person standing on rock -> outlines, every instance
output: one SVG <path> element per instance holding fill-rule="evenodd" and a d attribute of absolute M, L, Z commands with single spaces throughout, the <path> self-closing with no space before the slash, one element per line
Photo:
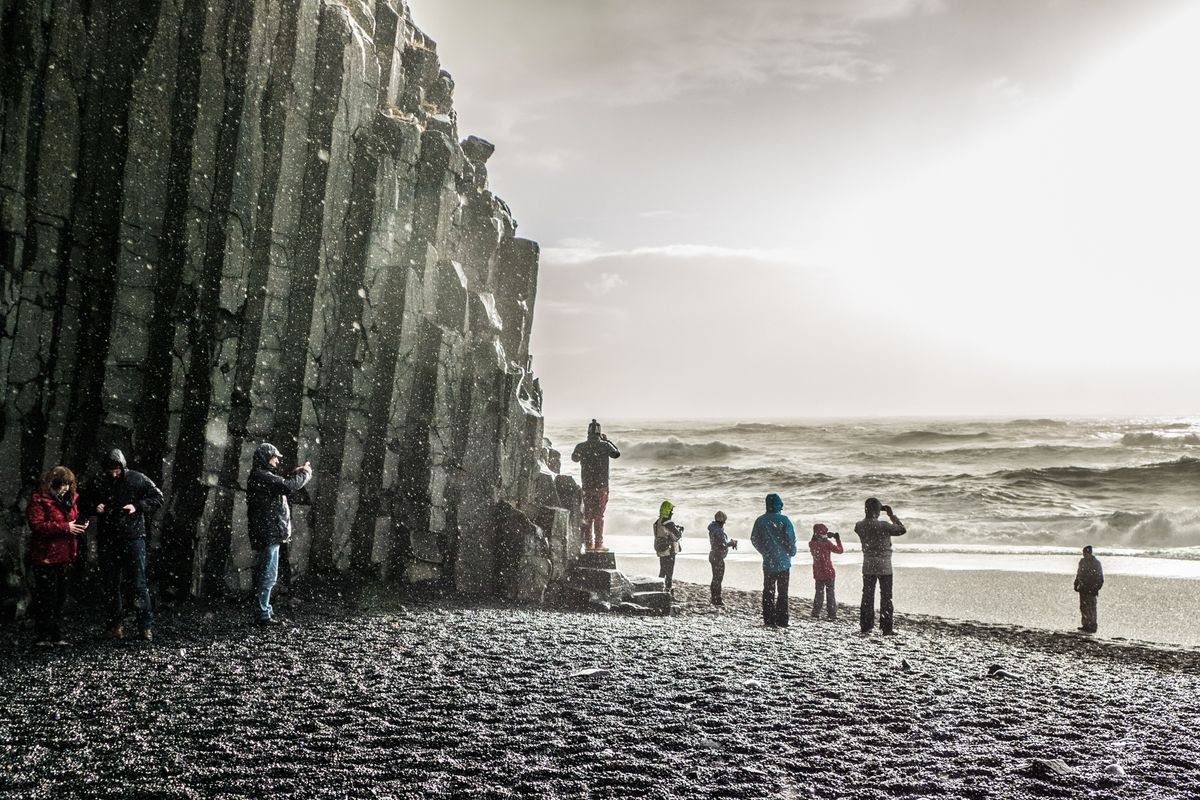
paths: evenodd
<path fill-rule="evenodd" d="M 270 595 L 278 577 L 280 553 L 280 546 L 291 539 L 292 530 L 289 498 L 293 497 L 311 480 L 312 470 L 309 461 L 293 469 L 287 479 L 277 473 L 282 454 L 274 445 L 264 442 L 256 448 L 246 486 L 248 533 L 255 556 L 255 571 L 254 616 L 257 625 L 281 625 L 282 621 L 275 617 Z"/>
<path fill-rule="evenodd" d="M 855 532 L 860 539 L 863 553 L 863 586 L 860 610 L 860 627 L 863 634 L 869 634 L 875 623 L 875 587 L 878 582 L 880 592 L 879 613 L 879 625 L 884 636 L 894 634 L 892 547 L 891 538 L 906 534 L 906 528 L 893 512 L 892 508 L 872 497 L 865 501 L 865 517 L 855 525 Z M 880 521 L 880 512 L 886 513 L 890 521 Z"/>
<path fill-rule="evenodd" d="M 583 520 L 580 534 L 588 551 L 608 551 L 603 544 L 604 517 L 609 495 L 609 460 L 621 457 L 620 450 L 602 433 L 600 423 L 594 418 L 588 426 L 587 440 L 576 445 L 572 454 L 572 462 L 581 463 L 581 478 L 583 502 Z"/>
<path fill-rule="evenodd" d="M 128 467 L 123 451 L 114 448 L 101 459 L 101 475 L 90 484 L 79 504 L 82 513 L 86 515 L 97 514 L 99 519 L 97 544 L 103 588 L 108 597 L 109 615 L 106 636 L 113 639 L 123 639 L 123 595 L 125 581 L 131 582 L 134 590 L 141 638 L 149 642 L 153 637 L 154 614 L 146 573 L 147 550 L 146 546 L 147 520 L 163 503 L 163 493 L 149 477 Z"/>
<path fill-rule="evenodd" d="M 1079 562 L 1073 588 L 1079 595 L 1081 618 L 1080 631 L 1087 633 L 1096 633 L 1098 629 L 1097 604 L 1098 594 L 1104 583 L 1102 564 L 1093 554 L 1093 547 L 1089 545 L 1083 548 L 1083 556 Z"/>
<path fill-rule="evenodd" d="M 724 511 L 717 511 L 714 516 L 714 520 L 708 527 L 710 542 L 709 562 L 712 568 L 711 599 L 712 605 L 719 607 L 723 606 L 722 591 L 722 585 L 725 572 L 725 559 L 730 549 L 737 549 L 738 541 L 730 539 L 723 527 L 728 519 Z"/>
<path fill-rule="evenodd" d="M 26 517 L 31 533 L 29 555 L 33 581 L 32 592 L 35 645 L 67 644 L 62 635 L 63 611 L 67 595 L 68 571 L 76 559 L 88 525 L 78 523 L 76 476 L 66 466 L 56 466 L 45 474 L 38 489 L 33 492 L 26 509 Z"/>
<path fill-rule="evenodd" d="M 654 544 L 656 553 L 660 561 L 660 577 L 664 579 L 664 591 L 671 593 L 676 554 L 681 550 L 680 541 L 684 530 L 682 526 L 678 526 L 671 518 L 673 514 L 673 504 L 664 500 L 660 507 L 660 513 L 654 524 Z"/>
<path fill-rule="evenodd" d="M 829 532 L 826 525 L 818 523 L 813 526 L 813 535 L 809 544 L 815 584 L 815 595 L 811 615 L 815 619 L 819 617 L 824 605 L 828 620 L 836 620 L 835 577 L 836 573 L 832 563 L 831 554 L 843 554 L 844 548 L 839 532 Z"/>
<path fill-rule="evenodd" d="M 765 627 L 770 628 L 786 628 L 789 624 L 788 593 L 792 557 L 796 556 L 797 548 L 795 530 L 790 519 L 782 514 L 783 502 L 778 494 L 772 493 L 765 497 L 766 512 L 757 518 L 752 529 L 751 541 L 756 550 L 762 554 L 764 582 L 762 606 Z"/>

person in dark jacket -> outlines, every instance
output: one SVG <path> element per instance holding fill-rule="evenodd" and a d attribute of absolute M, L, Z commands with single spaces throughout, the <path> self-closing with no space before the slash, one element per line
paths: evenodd
<path fill-rule="evenodd" d="M 603 544 L 604 517 L 609 495 L 609 460 L 621 457 L 620 451 L 601 430 L 600 423 L 594 419 L 589 423 L 587 440 L 576 445 L 572 454 L 572 462 L 581 463 L 581 481 L 583 505 L 583 521 L 580 534 L 588 551 L 607 551 Z"/>
<path fill-rule="evenodd" d="M 654 524 L 654 545 L 656 553 L 660 561 L 660 577 L 664 579 L 664 590 L 671 593 L 676 555 L 681 549 L 680 543 L 684 528 L 673 521 L 673 504 L 668 501 L 663 501 L 660 506 L 660 513 Z"/>
<path fill-rule="evenodd" d="M 835 578 L 836 573 L 832 563 L 831 554 L 843 554 L 844 548 L 839 532 L 829 532 L 827 525 L 818 523 L 813 526 L 813 535 L 809 544 L 815 584 L 815 595 L 811 616 L 815 619 L 819 617 L 824 605 L 826 609 L 827 620 L 836 620 Z"/>
<path fill-rule="evenodd" d="M 727 521 L 727 515 L 722 511 L 717 511 L 714 516 L 714 520 L 708 527 L 710 543 L 709 561 L 712 568 L 711 599 L 712 605 L 719 607 L 723 606 L 722 592 L 722 585 L 725 572 L 725 559 L 730 549 L 736 549 L 738 545 L 737 541 L 730 538 L 724 530 L 724 526 Z"/>
<path fill-rule="evenodd" d="M 124 636 L 123 619 L 124 615 L 123 596 L 124 582 L 129 580 L 134 590 L 141 636 L 147 642 L 153 638 L 153 608 L 146 575 L 146 557 L 147 517 L 154 514 L 163 504 L 163 494 L 151 479 L 139 472 L 128 468 L 124 454 L 118 449 L 113 449 L 101 458 L 101 474 L 89 486 L 79 503 L 82 515 L 99 517 L 97 544 L 103 586 L 109 600 L 109 616 L 106 635 L 117 640 Z"/>
<path fill-rule="evenodd" d="M 785 628 L 789 626 L 788 592 L 791 564 L 791 559 L 797 552 L 795 531 L 791 520 L 782 514 L 783 502 L 778 494 L 772 493 L 765 496 L 766 513 L 757 518 L 752 529 L 751 541 L 756 550 L 762 554 L 764 581 L 762 605 L 765 626 L 771 628 Z"/>
<path fill-rule="evenodd" d="M 76 476 L 66 466 L 56 466 L 45 474 L 38 489 L 32 494 L 26 509 L 26 517 L 31 533 L 29 556 L 33 581 L 32 591 L 35 645 L 67 644 L 62 635 L 63 611 L 67 594 L 68 571 L 78 555 L 88 525 L 78 523 Z"/>
<path fill-rule="evenodd" d="M 280 546 L 290 540 L 292 530 L 289 498 L 294 497 L 312 478 L 312 469 L 308 462 L 293 469 L 287 478 L 280 476 L 278 469 L 282 454 L 274 445 L 264 442 L 256 448 L 246 487 L 248 530 L 251 545 L 255 552 L 255 582 L 254 611 L 256 623 L 262 625 L 278 625 L 283 623 L 275 617 L 270 600 L 272 591 L 278 577 Z"/>
<path fill-rule="evenodd" d="M 880 590 L 879 625 L 884 635 L 892 635 L 894 631 L 892 548 L 891 538 L 906 534 L 906 529 L 902 522 L 895 516 L 891 507 L 883 504 L 876 498 L 868 498 L 865 502 L 865 517 L 855 525 L 855 532 L 860 538 L 863 555 L 863 586 L 860 610 L 860 626 L 862 634 L 867 634 L 874 628 L 875 608 L 875 587 L 877 582 Z M 890 521 L 885 522 L 878 519 L 881 512 L 886 513 Z"/>
<path fill-rule="evenodd" d="M 1083 547 L 1083 556 L 1079 562 L 1073 588 L 1079 595 L 1081 618 L 1080 631 L 1087 633 L 1096 633 L 1098 629 L 1097 602 L 1098 594 L 1104 583 L 1102 564 L 1093 554 L 1092 545 Z"/>

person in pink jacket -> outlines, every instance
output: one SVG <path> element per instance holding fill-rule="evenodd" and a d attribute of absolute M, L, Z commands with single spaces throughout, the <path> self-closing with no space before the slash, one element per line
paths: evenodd
<path fill-rule="evenodd" d="M 835 553 L 840 554 L 845 551 L 839 533 L 835 532 L 830 533 L 826 525 L 818 523 L 813 526 L 813 535 L 809 543 L 809 547 L 813 562 L 813 572 L 816 588 L 815 597 L 811 615 L 814 619 L 819 617 L 823 606 L 827 603 L 827 619 L 832 620 L 836 619 L 835 578 L 835 570 L 832 563 L 831 554 Z"/>
<path fill-rule="evenodd" d="M 39 487 L 31 496 L 25 513 L 30 531 L 29 557 L 32 575 L 32 590 L 35 645 L 68 644 L 63 638 L 63 609 L 67 595 L 68 570 L 78 555 L 87 525 L 78 523 L 79 513 L 77 506 L 76 477 L 66 466 L 56 466 L 43 477 Z"/>

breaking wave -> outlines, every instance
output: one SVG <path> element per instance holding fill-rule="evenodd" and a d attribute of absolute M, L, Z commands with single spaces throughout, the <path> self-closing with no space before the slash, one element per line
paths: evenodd
<path fill-rule="evenodd" d="M 669 461 L 692 460 L 712 460 L 739 453 L 746 452 L 747 448 L 720 441 L 711 441 L 707 443 L 689 443 L 673 437 L 663 440 L 630 444 L 622 447 L 622 455 L 632 459 Z"/>
<path fill-rule="evenodd" d="M 984 441 L 991 440 L 996 438 L 993 434 L 986 432 L 958 433 L 949 433 L 930 431 L 908 431 L 888 438 L 888 442 L 893 445 L 915 447 L 915 446 L 945 444 L 959 442 Z"/>
<path fill-rule="evenodd" d="M 1200 445 L 1200 436 L 1194 433 L 1182 435 L 1167 435 L 1151 432 L 1142 432 L 1138 433 L 1127 433 L 1123 435 L 1120 441 L 1122 445 L 1131 446 L 1160 446 L 1183 445 Z"/>

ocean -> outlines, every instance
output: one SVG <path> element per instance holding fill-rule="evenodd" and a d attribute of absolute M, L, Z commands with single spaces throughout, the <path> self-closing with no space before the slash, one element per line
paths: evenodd
<path fill-rule="evenodd" d="M 804 539 L 816 521 L 849 534 L 862 515 L 863 500 L 872 495 L 893 506 L 909 530 L 902 547 L 964 553 L 1076 552 L 1086 543 L 1128 555 L 1200 560 L 1200 418 L 1165 419 L 865 420 L 784 422 L 706 421 L 601 421 L 623 455 L 612 464 L 607 533 L 630 552 L 651 552 L 651 527 L 661 500 L 671 500 L 687 537 L 705 538 L 705 528 L 718 508 L 728 513 L 730 533 L 746 535 L 768 492 L 779 493 Z M 547 423 L 547 434 L 563 454 L 564 469 L 579 477 L 569 455 L 575 443 L 585 438 L 587 419 Z"/>
<path fill-rule="evenodd" d="M 779 492 L 796 527 L 800 551 L 793 564 L 793 596 L 806 596 L 811 590 L 810 560 L 805 545 L 816 521 L 843 532 L 847 553 L 836 557 L 840 601 L 856 605 L 861 555 L 853 528 L 869 495 L 891 504 L 910 532 L 894 541 L 898 612 L 1056 630 L 1074 630 L 1079 620 L 1071 581 L 1083 544 L 1093 544 L 1108 577 L 1101 601 L 1101 634 L 1171 644 L 1200 645 L 1200 506 L 1200 419 L 1046 419 L 1002 420 L 684 421 L 601 421 L 623 454 L 612 466 L 605 539 L 623 570 L 655 575 L 651 528 L 661 501 L 670 499 L 686 532 L 675 576 L 681 580 L 708 583 L 706 527 L 718 509 L 728 513 L 727 531 L 743 545 L 730 558 L 727 587 L 759 589 L 760 560 L 749 544 L 750 530 L 768 492 Z M 569 452 L 585 436 L 587 419 L 548 423 L 547 434 L 563 454 L 563 469 L 579 477 Z"/>

